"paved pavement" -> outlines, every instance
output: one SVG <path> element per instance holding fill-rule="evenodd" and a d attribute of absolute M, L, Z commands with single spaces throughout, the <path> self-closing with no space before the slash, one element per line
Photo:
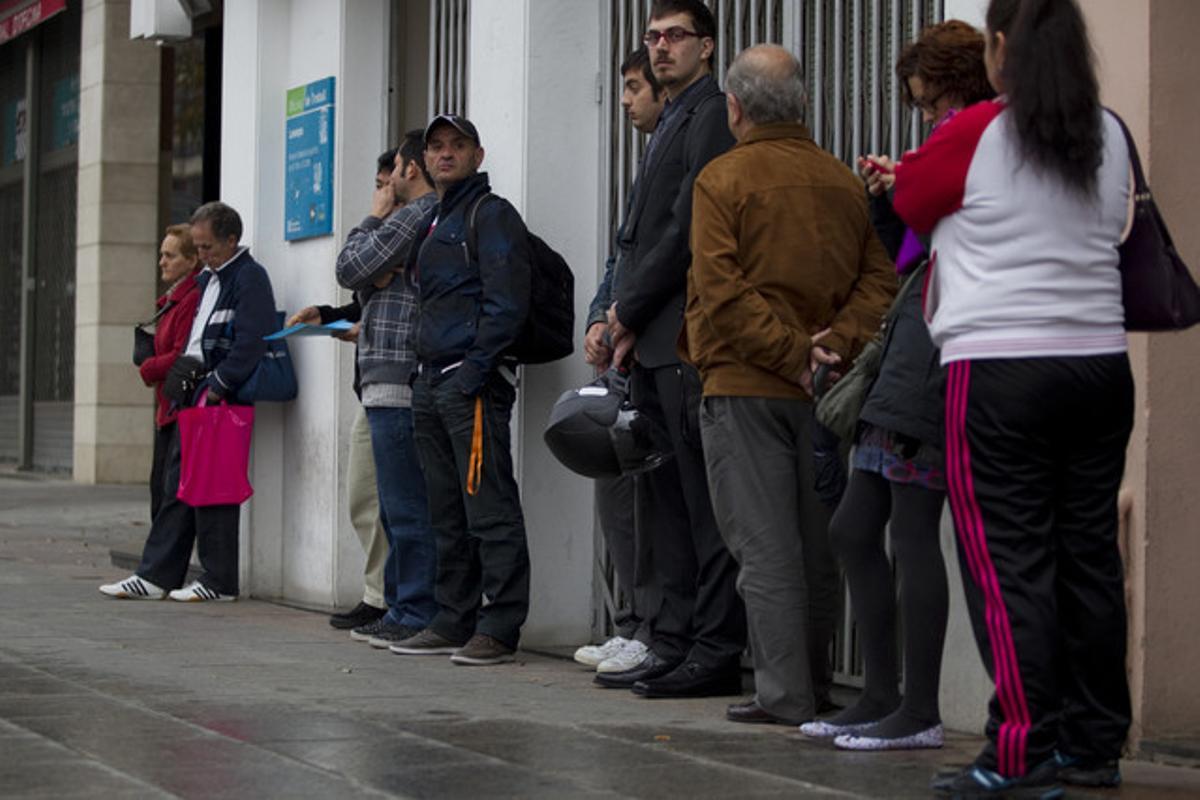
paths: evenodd
<path fill-rule="evenodd" d="M 117 602 L 99 596 L 96 585 L 124 574 L 109 565 L 108 548 L 136 543 L 146 533 L 144 490 L 0 477 L 0 798 L 282 797 L 611 798 L 926 797 L 928 777 L 942 764 L 969 761 L 980 740 L 955 734 L 946 750 L 872 755 L 837 752 L 785 728 L 742 726 L 722 721 L 725 699 L 653 701 L 591 687 L 588 671 L 561 659 L 523 652 L 516 664 L 490 668 L 453 667 L 445 658 L 406 658 L 371 649 L 328 627 L 325 616 L 256 601 L 188 606 L 165 602 Z M 1125 765 L 1126 787 L 1097 797 L 1200 797 L 1200 771 L 1137 763 Z"/>

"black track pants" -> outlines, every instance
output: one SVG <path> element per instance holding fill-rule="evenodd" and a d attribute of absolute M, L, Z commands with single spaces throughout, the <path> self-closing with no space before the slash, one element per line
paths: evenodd
<path fill-rule="evenodd" d="M 1130 701 L 1125 669 L 1126 621 L 1122 564 L 1118 546 L 1117 498 L 1133 416 L 1133 381 L 1125 354 L 1104 356 L 960 361 L 949 364 L 946 394 L 946 429 L 948 496 L 954 517 L 977 642 L 996 686 L 986 730 L 989 742 L 977 763 L 1008 776 L 1021 776 L 1058 750 L 1077 757 L 1111 759 L 1120 755 L 1130 721 Z"/>

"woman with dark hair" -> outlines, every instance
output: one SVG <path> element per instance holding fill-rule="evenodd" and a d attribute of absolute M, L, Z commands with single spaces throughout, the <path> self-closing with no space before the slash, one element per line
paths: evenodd
<path fill-rule="evenodd" d="M 947 372 L 945 410 L 947 489 L 964 563 L 964 588 L 975 600 L 972 620 L 981 652 L 996 684 L 986 729 L 988 743 L 971 767 L 934 781 L 934 790 L 951 796 L 1057 797 L 1063 792 L 1059 782 L 1114 786 L 1119 781 L 1118 760 L 1130 722 L 1130 702 L 1125 670 L 1126 624 L 1122 562 L 1117 543 L 1117 497 L 1133 415 L 1133 384 L 1127 357 L 1117 248 L 1127 227 L 1131 199 L 1129 151 L 1117 120 L 1102 110 L 1086 26 L 1076 0 L 993 0 L 988 7 L 985 57 L 991 81 L 1002 97 L 964 110 L 897 166 L 894 203 L 899 214 L 916 232 L 932 232 L 931 271 L 924 310 Z"/>
<path fill-rule="evenodd" d="M 893 179 L 890 159 L 871 155 L 859 162 L 870 192 L 873 222 L 907 286 L 898 313 L 886 330 L 881 368 L 864 402 L 848 488 L 830 524 L 831 542 L 845 569 L 864 659 L 865 687 L 858 702 L 832 718 L 803 724 L 801 731 L 813 737 L 834 737 L 834 744 L 842 749 L 881 750 L 941 747 L 944 741 L 937 695 L 948 610 L 948 590 L 940 543 L 940 523 L 945 496 L 940 365 L 921 313 L 920 285 L 926 270 L 925 248 L 895 215 L 887 191 Z M 993 96 L 983 61 L 984 40 L 980 31 L 956 19 L 928 28 L 902 51 L 896 67 L 904 96 L 936 129 L 960 109 Z M 885 547 L 885 528 L 889 528 L 899 584 L 903 640 L 905 691 L 900 697 L 896 626 L 896 591 Z"/>
<path fill-rule="evenodd" d="M 164 394 L 163 385 L 168 373 L 186 346 L 200 296 L 196 278 L 202 267 L 188 224 L 178 224 L 167 227 L 160 248 L 159 267 L 162 281 L 169 289 L 156 301 L 159 312 L 154 333 L 154 354 L 139 365 L 139 374 L 145 384 L 154 387 L 156 400 L 154 449 L 150 479 L 151 519 L 156 516 L 164 498 L 167 449 L 179 410 Z M 127 579 L 99 587 L 103 594 L 123 599 L 161 599 L 165 594 L 162 589 L 133 574 Z"/>

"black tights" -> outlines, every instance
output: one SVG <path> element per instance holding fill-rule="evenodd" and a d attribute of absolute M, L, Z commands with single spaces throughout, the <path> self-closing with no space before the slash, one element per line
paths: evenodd
<path fill-rule="evenodd" d="M 879 474 L 856 469 L 852 471 L 847 490 L 829 526 L 832 545 L 845 569 L 865 664 L 865 688 L 859 702 L 830 721 L 839 724 L 858 724 L 879 720 L 866 734 L 890 738 L 910 735 L 940 722 L 938 694 L 942 656 L 948 612 L 948 587 L 940 544 L 940 522 L 945 493 L 910 485 L 892 483 Z M 905 697 L 900 698 L 896 630 L 896 592 L 884 544 L 884 531 L 889 522 L 900 592 L 901 621 L 904 634 Z"/>

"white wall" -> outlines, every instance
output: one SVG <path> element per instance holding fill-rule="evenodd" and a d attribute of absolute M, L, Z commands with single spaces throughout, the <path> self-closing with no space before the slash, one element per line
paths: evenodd
<path fill-rule="evenodd" d="M 516 413 L 514 441 L 533 568 L 530 616 L 523 635 L 526 645 L 575 645 L 591 636 L 595 534 L 592 482 L 571 475 L 551 457 L 541 439 L 551 405 L 565 389 L 585 383 L 592 375 L 582 358 L 582 320 L 595 289 L 599 248 L 600 148 L 601 108 L 595 93 L 601 61 L 600 15 L 592 3 L 555 0 L 474 0 L 471 11 L 468 113 L 479 129 L 487 155 L 485 163 L 495 191 L 507 197 L 522 212 L 529 226 L 566 257 L 576 277 L 577 355 L 553 365 L 524 368 Z"/>
<path fill-rule="evenodd" d="M 945 19 L 959 19 L 969 23 L 982 30 L 984 26 L 985 14 L 989 0 L 945 0 L 944 7 L 944 13 Z"/>
<path fill-rule="evenodd" d="M 347 299 L 337 288 L 332 265 L 346 232 L 368 210 L 377 153 L 385 149 L 387 38 L 386 0 L 243 0 L 225 6 L 221 197 L 240 211 L 246 226 L 245 242 L 271 275 L 278 308 L 291 311 L 312 303 L 339 304 Z M 331 340 L 308 339 L 291 346 L 300 382 L 300 398 L 285 405 L 261 404 L 257 409 L 252 481 L 257 493 L 243 510 L 243 583 L 251 593 L 325 607 L 353 601 L 361 592 L 362 553 L 350 529 L 344 499 L 344 465 L 348 426 L 357 405 L 350 388 L 353 365 L 351 348 Z M 285 90 L 331 75 L 335 76 L 334 235 L 289 243 L 283 240 Z"/>
<path fill-rule="evenodd" d="M 338 246 L 368 207 L 375 157 L 386 145 L 387 0 L 244 0 L 226 7 L 222 196 L 242 212 L 253 253 L 270 271 L 280 309 L 343 301 L 332 272 Z M 563 253 L 577 274 L 576 309 L 581 320 L 595 288 L 598 259 L 600 106 L 594 93 L 601 59 L 600 15 L 550 0 L 478 0 L 472 5 L 468 108 L 487 149 L 485 164 L 495 191 L 511 200 L 532 228 Z M 243 515 L 243 576 L 250 593 L 318 606 L 353 602 L 361 588 L 362 555 L 348 523 L 342 471 L 349 423 L 357 404 L 349 390 L 353 367 L 350 348 L 327 340 L 304 340 L 291 345 L 302 387 L 295 403 L 258 407 L 252 479 L 257 491 Z M 544 419 L 561 390 L 591 378 L 581 356 L 556 365 L 526 370 L 514 419 L 514 447 L 525 507 L 533 570 L 532 605 L 524 642 L 535 645 L 572 644 L 588 638 L 592 630 L 594 512 L 591 483 L 570 475 L 551 458 L 540 440 Z M 335 235 L 294 243 L 283 242 L 284 98 L 287 89 L 330 75 L 337 77 L 335 148 Z"/>

